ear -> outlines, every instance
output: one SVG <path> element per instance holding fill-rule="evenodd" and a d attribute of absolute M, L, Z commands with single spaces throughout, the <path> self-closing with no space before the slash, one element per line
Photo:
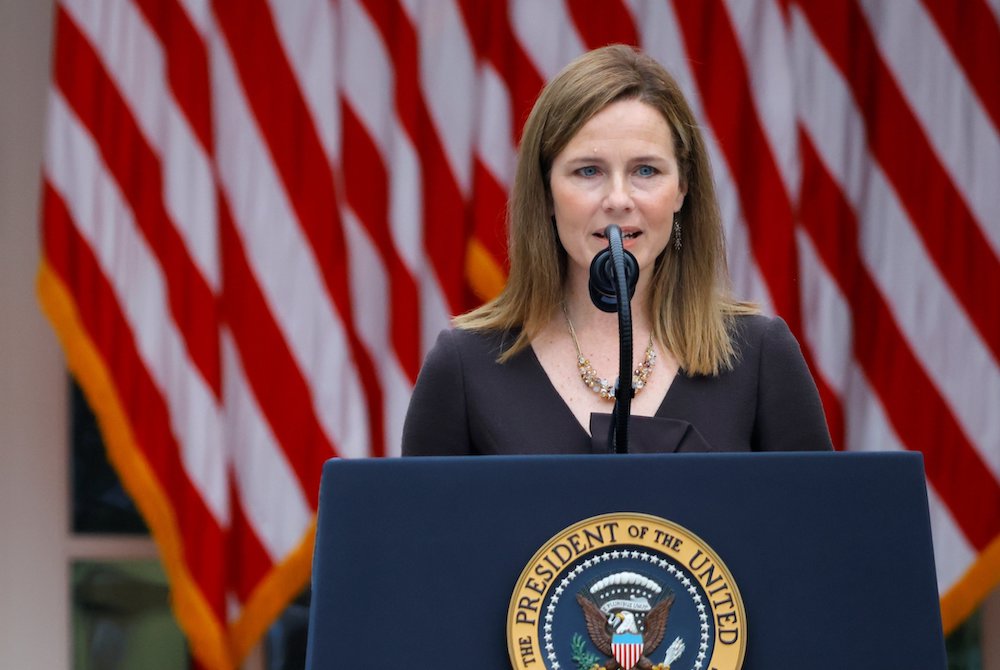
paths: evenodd
<path fill-rule="evenodd" d="M 679 179 L 677 200 L 675 204 L 675 213 L 680 211 L 682 209 L 684 201 L 688 191 L 688 180 L 682 171 Z"/>

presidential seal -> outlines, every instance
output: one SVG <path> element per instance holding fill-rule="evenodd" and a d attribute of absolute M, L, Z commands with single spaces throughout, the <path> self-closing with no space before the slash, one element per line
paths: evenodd
<path fill-rule="evenodd" d="M 586 519 L 558 533 L 533 556 L 520 576 L 510 602 L 507 620 L 507 642 L 514 670 L 738 670 L 742 667 L 746 645 L 746 617 L 739 591 L 729 571 L 712 549 L 694 534 L 668 520 L 640 513 L 613 513 Z"/>

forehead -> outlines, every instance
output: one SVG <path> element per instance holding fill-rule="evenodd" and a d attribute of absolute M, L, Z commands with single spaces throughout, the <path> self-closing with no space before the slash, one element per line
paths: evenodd
<path fill-rule="evenodd" d="M 672 133 L 666 120 L 656 108 L 639 100 L 631 99 L 614 102 L 606 106 L 592 117 L 572 136 L 561 154 L 583 152 L 613 148 L 627 148 L 633 146 L 647 151 L 655 149 L 673 155 Z"/>

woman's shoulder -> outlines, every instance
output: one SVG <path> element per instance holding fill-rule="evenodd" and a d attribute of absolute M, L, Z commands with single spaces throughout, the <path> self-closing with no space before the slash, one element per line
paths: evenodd
<path fill-rule="evenodd" d="M 760 363 L 761 359 L 770 360 L 801 357 L 801 349 L 798 342 L 786 323 L 781 317 L 762 314 L 742 314 L 733 317 L 731 334 L 733 343 L 737 356 L 737 365 Z"/>
<path fill-rule="evenodd" d="M 495 360 L 507 349 L 513 344 L 517 337 L 517 332 L 501 330 L 472 329 L 452 326 L 440 331 L 434 349 L 448 348 L 463 357 L 487 357 L 491 360 Z"/>
<path fill-rule="evenodd" d="M 421 366 L 417 386 L 433 387 L 454 384 L 456 380 L 479 373 L 490 368 L 499 356 L 503 345 L 503 337 L 496 333 L 489 331 L 470 330 L 451 326 L 443 329 L 438 334 L 436 340 L 426 355 Z"/>
<path fill-rule="evenodd" d="M 436 342 L 427 354 L 421 367 L 418 382 L 436 384 L 443 383 L 452 384 L 461 379 L 475 379 L 479 382 L 496 374 L 498 370 L 498 361 L 503 351 L 510 347 L 515 338 L 510 333 L 487 330 L 476 330 L 457 327 L 448 327 L 439 332 Z M 508 361 L 523 360 L 519 354 Z"/>
<path fill-rule="evenodd" d="M 760 313 L 753 314 L 739 314 L 734 316 L 732 320 L 732 333 L 736 340 L 741 344 L 760 346 L 764 340 L 774 338 L 782 339 L 787 335 L 792 336 L 787 324 L 780 316 L 770 316 Z"/>

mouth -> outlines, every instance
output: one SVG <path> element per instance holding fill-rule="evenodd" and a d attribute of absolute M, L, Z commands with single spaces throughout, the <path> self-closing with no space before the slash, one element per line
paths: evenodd
<path fill-rule="evenodd" d="M 624 241 L 633 240 L 642 235 L 642 231 L 635 229 L 630 229 L 626 230 L 622 229 L 622 236 Z M 604 230 L 593 233 L 593 236 L 602 240 L 607 240 Z"/>

